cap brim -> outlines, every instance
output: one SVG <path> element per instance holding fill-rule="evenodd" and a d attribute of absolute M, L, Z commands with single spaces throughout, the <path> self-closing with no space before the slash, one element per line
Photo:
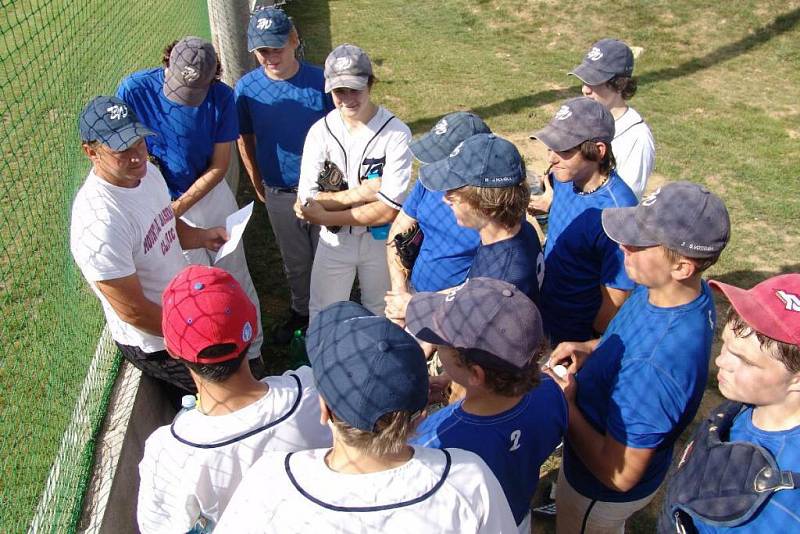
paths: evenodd
<path fill-rule="evenodd" d="M 614 241 L 619 244 L 642 247 L 647 247 L 659 245 L 660 243 L 644 234 L 636 218 L 636 207 L 628 207 L 626 208 L 607 208 L 602 211 L 601 216 L 602 226 L 605 233 Z"/>
<path fill-rule="evenodd" d="M 374 316 L 374 314 L 360 304 L 350 301 L 343 301 L 331 305 L 319 312 L 311 321 L 307 330 L 305 339 L 307 351 L 309 359 L 313 367 L 314 362 L 320 355 L 317 349 L 322 345 L 322 341 L 342 322 L 353 318 Z"/>
<path fill-rule="evenodd" d="M 419 169 L 419 179 L 425 188 L 431 191 L 447 191 L 457 189 L 468 185 L 466 180 L 450 170 L 450 159 L 449 156 L 424 166 Z"/>
<path fill-rule="evenodd" d="M 341 75 L 325 79 L 325 92 L 328 93 L 335 89 L 342 87 L 357 90 L 362 90 L 368 86 L 368 76 L 346 75 Z"/>
<path fill-rule="evenodd" d="M 285 47 L 289 39 L 289 31 L 285 35 L 267 34 L 252 38 L 248 38 L 248 51 L 252 53 L 256 50 L 262 48 L 281 48 Z"/>
<path fill-rule="evenodd" d="M 448 295 L 436 292 L 416 293 L 409 302 L 406 311 L 406 330 L 418 339 L 433 344 L 451 346 L 440 325 L 438 309 L 440 311 Z"/>
<path fill-rule="evenodd" d="M 530 135 L 530 139 L 535 139 L 541 142 L 551 150 L 557 152 L 561 152 L 569 150 L 581 144 L 586 139 L 582 136 L 563 131 L 556 128 L 551 124 L 548 125 Z"/>
<path fill-rule="evenodd" d="M 454 147 L 445 147 L 437 141 L 438 136 L 432 132 L 427 132 L 418 139 L 411 142 L 409 146 L 413 156 L 423 164 L 430 164 L 441 160 L 448 157 Z"/>
<path fill-rule="evenodd" d="M 145 137 L 158 135 L 156 133 L 140 123 L 132 123 L 115 132 L 111 139 L 101 142 L 105 145 L 117 152 L 123 151 L 129 149 L 141 139 Z"/>
<path fill-rule="evenodd" d="M 599 85 L 604 83 L 614 77 L 614 74 L 598 70 L 585 62 L 580 65 L 568 73 L 568 75 L 574 75 L 586 85 Z"/>

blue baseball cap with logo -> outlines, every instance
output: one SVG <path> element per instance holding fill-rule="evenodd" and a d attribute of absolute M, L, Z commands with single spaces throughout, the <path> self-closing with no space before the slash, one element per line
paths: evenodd
<path fill-rule="evenodd" d="M 457 189 L 469 185 L 486 188 L 499 188 L 517 185 L 525 180 L 526 174 L 524 163 L 519 152 L 512 142 L 492 134 L 481 133 L 470 137 L 455 147 L 448 157 L 421 168 L 419 178 L 423 185 L 431 191 L 445 191 Z"/>
<path fill-rule="evenodd" d="M 288 41 L 293 25 L 287 14 L 281 9 L 270 6 L 256 10 L 252 14 L 248 23 L 247 37 L 248 51 L 252 52 L 260 48 L 283 48 Z"/>
<path fill-rule="evenodd" d="M 634 69 L 634 58 L 632 50 L 623 42 L 615 39 L 603 39 L 594 43 L 579 66 L 572 70 L 569 74 L 575 76 L 588 85 L 600 85 L 617 76 L 631 77 Z"/>
<path fill-rule="evenodd" d="M 133 110 L 122 100 L 114 96 L 97 96 L 86 105 L 79 118 L 79 130 L 82 142 L 89 142 L 97 141 L 117 152 L 126 150 L 135 144 L 139 139 L 157 134 L 139 121 Z"/>
<path fill-rule="evenodd" d="M 557 152 L 567 151 L 586 141 L 593 140 L 601 141 L 610 144 L 615 134 L 615 124 L 613 116 L 602 104 L 588 97 L 577 97 L 564 102 L 549 123 L 543 128 L 534 133 L 529 137 L 539 140 L 551 150 Z"/>
<path fill-rule="evenodd" d="M 410 144 L 409 148 L 416 159 L 426 165 L 446 158 L 456 147 L 461 142 L 474 135 L 482 133 L 491 133 L 490 128 L 480 117 L 473 113 L 462 111 L 447 114 L 437 122 L 432 129 Z"/>
<path fill-rule="evenodd" d="M 415 339 L 401 328 L 384 317 L 376 316 L 362 306 L 353 302 L 338 302 L 324 309 L 313 318 L 307 331 L 306 344 L 318 391 L 335 416 L 355 428 L 372 432 L 379 419 L 387 413 L 398 411 L 419 412 L 426 406 L 428 398 L 428 374 L 424 354 Z"/>

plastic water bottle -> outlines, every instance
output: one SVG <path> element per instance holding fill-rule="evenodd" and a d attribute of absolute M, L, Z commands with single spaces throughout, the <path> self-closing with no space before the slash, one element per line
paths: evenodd
<path fill-rule="evenodd" d="M 195 395 L 184 395 L 181 399 L 181 409 L 178 415 L 182 414 L 188 411 L 195 409 L 197 400 Z"/>
<path fill-rule="evenodd" d="M 306 350 L 304 335 L 301 329 L 296 329 L 294 333 L 289 345 L 289 358 L 290 368 L 296 369 L 304 365 L 310 365 Z"/>
<path fill-rule="evenodd" d="M 369 229 L 373 239 L 381 241 L 387 241 L 389 233 L 391 224 L 384 224 L 386 225 L 374 226 L 370 226 Z M 366 177 L 366 179 L 372 179 L 381 177 L 378 172 L 370 172 Z"/>

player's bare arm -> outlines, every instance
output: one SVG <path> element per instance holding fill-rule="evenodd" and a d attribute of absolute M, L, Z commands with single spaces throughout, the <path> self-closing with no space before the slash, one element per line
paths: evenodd
<path fill-rule="evenodd" d="M 180 219 L 176 219 L 176 231 L 181 247 L 185 250 L 201 248 L 205 248 L 212 251 L 216 251 L 229 239 L 224 227 L 213 227 L 208 229 L 192 227 Z"/>
<path fill-rule="evenodd" d="M 305 205 L 296 205 L 295 211 L 298 217 L 311 223 L 329 226 L 375 226 L 389 223 L 393 221 L 399 211 L 379 200 L 372 201 L 368 204 L 339 211 L 327 211 L 322 204 L 313 199 L 309 199 Z"/>
<path fill-rule="evenodd" d="M 182 216 L 187 210 L 193 206 L 207 194 L 223 180 L 227 172 L 229 166 L 231 155 L 231 142 L 215 143 L 210 165 L 197 179 L 187 191 L 172 203 L 172 207 L 176 217 Z"/>
<path fill-rule="evenodd" d="M 315 200 L 321 204 L 328 211 L 342 211 L 359 204 L 374 202 L 377 198 L 377 194 L 380 189 L 381 183 L 381 178 L 366 180 L 356 188 L 346 190 L 337 192 L 321 192 L 316 195 Z"/>
<path fill-rule="evenodd" d="M 601 305 L 595 318 L 593 324 L 593 329 L 597 332 L 604 333 L 608 325 L 624 303 L 630 292 L 602 285 L 600 287 L 602 299 Z"/>
<path fill-rule="evenodd" d="M 580 369 L 599 343 L 599 339 L 595 339 L 583 342 L 572 341 L 560 343 L 553 351 L 550 356 L 545 368 L 552 368 L 558 365 L 566 367 L 569 372 L 575 373 Z"/>
<path fill-rule="evenodd" d="M 121 320 L 147 333 L 158 336 L 162 336 L 161 321 L 161 306 L 151 301 L 145 297 L 138 276 L 134 274 L 124 277 L 110 280 L 96 281 L 95 284 L 98 289 L 105 297 Z"/>
<path fill-rule="evenodd" d="M 635 448 L 626 446 L 609 435 L 597 432 L 588 422 L 576 403 L 577 383 L 572 372 L 561 378 L 551 371 L 549 373 L 563 389 L 568 405 L 568 426 L 567 435 L 571 446 L 587 468 L 603 484 L 614 491 L 625 492 L 631 490 L 641 479 L 655 453 L 655 449 Z"/>
<path fill-rule="evenodd" d="M 255 134 L 241 134 L 237 142 L 242 162 L 253 186 L 257 196 L 261 202 L 265 202 L 265 190 L 257 163 L 256 154 Z"/>
<path fill-rule="evenodd" d="M 396 249 L 393 243 L 394 237 L 405 232 L 414 226 L 418 221 L 404 212 L 406 211 L 401 210 L 393 222 L 388 235 L 387 244 L 387 260 L 390 276 L 391 290 L 394 292 L 409 292 L 408 277 L 408 273 L 401 263 Z"/>

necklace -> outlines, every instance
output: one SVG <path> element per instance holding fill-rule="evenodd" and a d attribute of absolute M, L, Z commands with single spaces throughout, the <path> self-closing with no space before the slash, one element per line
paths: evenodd
<path fill-rule="evenodd" d="M 604 177 L 603 181 L 596 187 L 590 190 L 580 190 L 573 185 L 573 189 L 576 194 L 581 195 L 588 195 L 594 193 L 602 187 L 607 183 L 610 175 Z"/>

